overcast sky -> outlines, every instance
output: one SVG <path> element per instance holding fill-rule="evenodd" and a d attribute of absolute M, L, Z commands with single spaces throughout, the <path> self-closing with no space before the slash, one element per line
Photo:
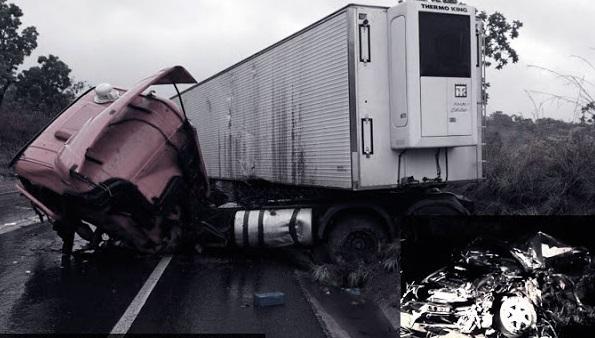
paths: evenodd
<path fill-rule="evenodd" d="M 55 54 L 72 67 L 74 78 L 93 84 L 108 82 L 126 87 L 161 68 L 176 64 L 184 65 L 199 81 L 293 33 L 349 3 L 341 0 L 307 0 L 293 1 L 271 0 L 78 0 L 8 0 L 20 6 L 24 12 L 23 22 L 27 25 L 35 25 L 40 33 L 37 49 L 26 65 L 34 63 L 38 55 Z M 501 71 L 489 71 L 488 76 L 491 84 L 489 112 L 497 110 L 532 117 L 535 110 L 526 91 L 573 95 L 575 91 L 559 79 L 530 65 L 547 67 L 557 71 L 585 76 L 595 83 L 595 70 L 573 54 L 595 62 L 595 0 L 466 0 L 467 3 L 489 12 L 500 11 L 510 19 L 517 19 L 525 22 L 520 37 L 513 44 L 521 56 L 521 61 Z M 569 120 L 573 119 L 573 106 L 553 103 L 544 106 L 544 112 L 540 115 Z M 391 6 L 397 4 L 396 0 L 359 0 L 358 3 Z M 547 100 L 547 96 L 534 93 L 534 98 L 537 103 Z"/>

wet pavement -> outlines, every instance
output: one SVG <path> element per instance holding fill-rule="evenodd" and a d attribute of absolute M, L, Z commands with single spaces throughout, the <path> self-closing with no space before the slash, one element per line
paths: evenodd
<path fill-rule="evenodd" d="M 47 223 L 30 226 L 0 235 L 0 324 L 0 333 L 104 333 L 109 332 L 140 288 L 156 263 L 157 259 L 140 259 L 128 256 L 111 257 L 105 256 L 82 258 L 73 261 L 69 269 L 60 268 L 60 254 L 61 242 Z"/>
<path fill-rule="evenodd" d="M 199 333 L 232 333 L 265 334 L 271 337 L 326 337 L 321 326 L 294 277 L 292 268 L 269 259 L 254 257 L 224 256 L 213 257 L 179 256 L 174 259 L 154 290 L 153 295 L 145 305 L 131 328 L 130 333 L 167 333 L 176 332 Z M 285 293 L 286 301 L 285 305 L 266 307 L 254 307 L 253 302 L 253 294 L 259 292 L 273 292 L 279 291 Z"/>
<path fill-rule="evenodd" d="M 14 185 L 0 184 L 0 234 L 32 223 L 36 223 L 38 219 L 29 202 L 23 197 L 14 191 Z"/>
<path fill-rule="evenodd" d="M 310 282 L 307 273 L 301 272 L 280 253 L 275 251 L 254 253 L 233 252 L 221 250 L 201 255 L 192 253 L 175 255 L 161 276 L 129 329 L 128 333 L 262 333 L 269 337 L 345 337 L 345 332 L 352 337 L 385 337 L 391 326 L 378 309 L 365 300 L 335 289 L 330 297 L 315 283 Z M 126 252 L 112 250 L 75 256 L 69 267 L 61 268 L 61 242 L 49 223 L 37 223 L 18 228 L 6 228 L 0 235 L 0 334 L 25 333 L 47 334 L 52 333 L 110 333 L 129 307 L 159 262 L 161 257 L 140 256 Z M 261 308 L 253 306 L 253 293 L 280 291 L 286 294 L 285 305 Z M 17 196 L 2 205 L 0 217 L 29 217 L 26 209 L 15 208 L 24 205 Z M 83 242 L 78 239 L 74 246 L 80 248 Z M 339 323 L 340 327 L 329 325 L 329 318 L 332 323 Z"/>
<path fill-rule="evenodd" d="M 160 257 L 142 257 L 116 252 L 77 256 L 68 269 L 59 267 L 61 242 L 47 223 L 30 226 L 0 235 L 0 333 L 109 333 L 141 288 L 159 261 Z M 228 258 L 191 255 L 174 257 L 128 332 L 139 333 L 265 333 L 268 337 L 325 337 L 324 330 L 295 280 L 292 268 L 266 259 Z M 286 293 L 287 303 L 281 306 L 262 308 L 252 306 L 252 293 L 260 291 L 281 291 Z"/>
<path fill-rule="evenodd" d="M 297 275 L 302 286 L 324 312 L 334 314 L 332 320 L 337 327 L 351 337 L 399 337 L 397 332 L 378 306 L 373 302 L 359 296 L 360 289 L 339 289 L 320 287 L 319 284 L 311 280 L 307 274 L 303 273 L 298 273 Z"/>

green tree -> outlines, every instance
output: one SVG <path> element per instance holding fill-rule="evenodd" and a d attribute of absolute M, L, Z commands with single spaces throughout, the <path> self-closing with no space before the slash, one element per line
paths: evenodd
<path fill-rule="evenodd" d="M 33 50 L 37 47 L 37 38 L 38 34 L 36 28 L 32 26 L 20 30 L 22 13 L 21 9 L 17 6 L 13 4 L 8 4 L 6 0 L 0 0 L 0 107 L 1 107 L 6 93 L 9 88 L 16 80 L 18 67 L 22 64 L 26 56 L 29 56 Z"/>
<path fill-rule="evenodd" d="M 19 73 L 19 68 L 36 47 L 38 34 L 34 26 L 21 29 L 21 18 L 24 14 L 19 7 L 4 0 L 0 0 L 0 118 L 2 122 L 0 126 L 0 175 L 8 173 L 5 167 L 13 154 L 57 113 L 67 105 L 84 86 L 82 82 L 76 82 L 70 77 L 71 69 L 55 55 L 38 57 L 38 64 Z"/>
<path fill-rule="evenodd" d="M 51 55 L 47 56 L 42 56 L 38 58 L 38 65 L 24 71 L 17 76 L 15 95 L 15 100 L 19 105 L 27 110 L 35 112 L 40 112 L 46 115 L 52 115 L 57 112 L 68 104 L 85 85 L 81 82 L 74 82 L 70 76 L 71 70 L 67 64 L 60 60 L 58 56 Z"/>
<path fill-rule="evenodd" d="M 519 31 L 524 24 L 517 20 L 509 22 L 503 14 L 499 12 L 495 12 L 489 15 L 483 11 L 479 13 L 478 18 L 483 21 L 485 29 L 485 44 L 484 52 L 487 58 L 486 62 L 486 66 L 490 66 L 495 62 L 495 68 L 500 70 L 510 62 L 516 63 L 520 60 L 517 52 L 511 45 L 511 40 L 515 39 L 519 37 Z"/>

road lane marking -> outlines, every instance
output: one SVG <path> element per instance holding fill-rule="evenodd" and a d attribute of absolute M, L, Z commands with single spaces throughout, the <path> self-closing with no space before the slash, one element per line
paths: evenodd
<path fill-rule="evenodd" d="M 112 329 L 110 336 L 126 334 L 132 325 L 160 278 L 172 259 L 171 255 L 162 258 L 137 294 L 128 307 L 120 319 Z"/>
<path fill-rule="evenodd" d="M 352 338 L 350 334 L 341 327 L 335 320 L 332 315 L 327 312 L 316 298 L 310 294 L 303 282 L 302 278 L 297 271 L 294 271 L 294 276 L 306 300 L 309 304 L 314 313 L 315 316 L 319 322 L 323 329 L 326 336 L 330 338 Z"/>
<path fill-rule="evenodd" d="M 39 223 L 39 220 L 37 216 L 31 216 L 16 222 L 11 222 L 0 225 L 0 235 L 8 233 L 25 227 Z"/>

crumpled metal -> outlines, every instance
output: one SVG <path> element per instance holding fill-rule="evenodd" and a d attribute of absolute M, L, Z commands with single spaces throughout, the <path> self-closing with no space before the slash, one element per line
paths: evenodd
<path fill-rule="evenodd" d="M 470 337 L 499 338 L 504 337 L 555 338 L 560 327 L 571 324 L 595 324 L 595 309 L 582 303 L 576 292 L 576 282 L 584 278 L 591 263 L 590 253 L 585 249 L 568 245 L 547 234 L 539 232 L 523 243 L 512 245 L 502 241 L 492 241 L 479 238 L 471 243 L 467 248 L 456 254 L 451 265 L 446 266 L 431 274 L 418 283 L 408 285 L 401 299 L 401 337 Z M 526 305 L 527 312 L 524 325 L 509 325 L 514 318 L 503 318 L 499 311 L 506 300 Z"/>

